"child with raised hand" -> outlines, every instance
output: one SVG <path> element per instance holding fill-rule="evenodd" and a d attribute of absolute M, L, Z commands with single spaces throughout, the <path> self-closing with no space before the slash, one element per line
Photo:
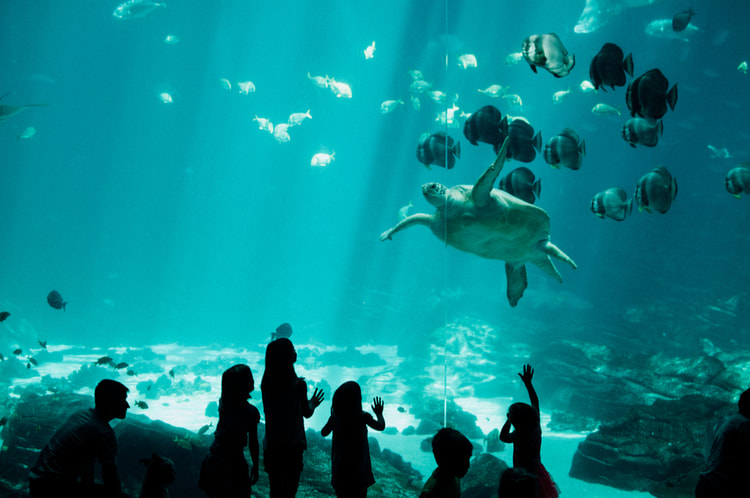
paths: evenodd
<path fill-rule="evenodd" d="M 540 454 L 542 434 L 540 420 L 539 400 L 532 384 L 534 370 L 528 364 L 523 366 L 523 373 L 518 374 L 526 388 L 530 399 L 531 405 L 524 403 L 513 403 L 508 410 L 507 419 L 500 433 L 500 441 L 513 444 L 513 467 L 520 467 L 535 475 L 538 481 L 538 498 L 557 498 L 559 494 L 559 489 L 541 462 Z M 515 430 L 510 432 L 511 424 Z"/>
<path fill-rule="evenodd" d="M 250 497 L 252 485 L 257 482 L 259 475 L 259 446 L 257 428 L 260 418 L 259 410 L 247 401 L 254 388 L 254 381 L 250 367 L 244 364 L 238 364 L 227 369 L 222 376 L 221 397 L 219 401 L 219 419 L 214 436 L 214 441 L 202 463 L 200 473 L 199 486 L 212 498 Z M 252 470 L 249 470 L 244 454 L 244 446 L 248 446 L 252 462 Z"/>
<path fill-rule="evenodd" d="M 367 431 L 368 426 L 374 430 L 382 432 L 385 428 L 385 421 L 383 416 L 384 404 L 381 398 L 375 396 L 371 408 L 377 419 L 362 409 L 362 397 L 360 385 L 353 381 L 347 381 L 334 392 L 330 417 L 321 431 L 323 438 L 333 432 L 332 457 L 332 485 L 338 498 L 354 498 L 367 497 L 367 488 L 376 482 L 372 472 Z"/>

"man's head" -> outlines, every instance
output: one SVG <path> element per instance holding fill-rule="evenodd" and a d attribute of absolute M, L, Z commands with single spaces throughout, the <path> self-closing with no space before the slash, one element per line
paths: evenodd
<path fill-rule="evenodd" d="M 433 453 L 438 467 L 446 471 L 451 475 L 461 478 L 465 475 L 469 468 L 473 448 L 471 443 L 465 436 L 455 429 L 449 428 L 444 428 L 439 430 L 432 440 Z"/>
<path fill-rule="evenodd" d="M 127 401 L 128 388 L 120 382 L 109 379 L 105 379 L 100 381 L 95 390 L 95 400 L 96 410 L 106 418 L 110 420 L 114 418 L 123 419 L 125 418 L 127 410 L 130 406 Z"/>

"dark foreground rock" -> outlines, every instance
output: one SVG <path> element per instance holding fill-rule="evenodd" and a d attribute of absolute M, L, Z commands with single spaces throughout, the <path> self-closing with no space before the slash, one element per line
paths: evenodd
<path fill-rule="evenodd" d="M 126 419 L 117 424 L 119 472 L 125 491 L 137 497 L 145 468 L 139 461 L 157 453 L 175 461 L 177 479 L 169 488 L 171 496 L 190 498 L 206 496 L 197 486 L 200 465 L 214 436 L 201 436 L 191 431 L 138 415 L 129 414 Z M 77 409 L 93 407 L 93 397 L 68 393 L 42 396 L 28 392 L 17 402 L 2 431 L 3 447 L 0 453 L 0 496 L 28 497 L 28 469 L 35 461 L 39 453 L 64 418 Z M 367 496 L 378 498 L 417 496 L 421 488 L 422 476 L 397 455 L 387 450 L 381 451 L 375 439 L 370 441 L 373 471 L 377 481 Z M 298 498 L 335 496 L 330 481 L 330 439 L 325 439 L 310 429 L 307 433 L 308 443 Z M 253 496 L 265 497 L 269 495 L 268 478 L 261 466 L 260 480 L 253 489 Z M 259 430 L 262 438 L 263 426 Z"/>
<path fill-rule="evenodd" d="M 573 459 L 570 476 L 584 481 L 602 484 L 625 490 L 648 492 L 660 498 L 675 497 L 693 497 L 698 475 L 704 464 L 703 449 L 708 428 L 723 417 L 736 412 L 736 405 L 698 395 L 689 395 L 675 401 L 656 400 L 651 406 L 632 406 L 626 415 L 613 422 L 604 424 L 581 443 Z"/>

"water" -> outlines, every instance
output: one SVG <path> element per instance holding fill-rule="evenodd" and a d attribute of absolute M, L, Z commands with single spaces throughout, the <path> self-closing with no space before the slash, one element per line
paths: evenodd
<path fill-rule="evenodd" d="M 686 41 L 645 37 L 645 24 L 686 9 L 682 2 L 668 1 L 624 11 L 592 34 L 574 32 L 584 2 L 379 2 L 369 5 L 340 1 L 266 3 L 226 1 L 200 7 L 176 0 L 140 19 L 118 20 L 111 15 L 117 3 L 5 1 L 0 6 L 0 88 L 6 105 L 42 103 L 0 123 L 3 229 L 0 233 L 0 307 L 13 313 L 0 327 L 1 351 L 37 348 L 37 340 L 97 348 L 176 344 L 188 351 L 242 348 L 257 356 L 279 322 L 291 322 L 297 346 L 398 348 L 400 358 L 444 345 L 440 327 L 468 317 L 505 333 L 512 325 L 524 329 L 506 340 L 520 351 L 505 373 L 508 383 L 534 350 L 556 338 L 575 338 L 648 353 L 700 354 L 707 339 L 718 348 L 736 348 L 748 339 L 747 277 L 743 269 L 750 220 L 745 199 L 737 201 L 724 190 L 724 174 L 748 158 L 745 110 L 749 77 L 736 69 L 748 57 L 747 6 L 693 2 L 695 33 Z M 539 156 L 529 166 L 543 182 L 539 205 L 551 215 L 551 240 L 579 264 L 575 271 L 560 264 L 562 286 L 528 264 L 529 287 L 516 309 L 507 305 L 503 264 L 447 248 L 427 230 L 415 227 L 379 243 L 378 234 L 397 223 L 399 208 L 413 202 L 410 213 L 433 212 L 418 188 L 424 183 L 472 184 L 494 157 L 490 145 L 470 146 L 458 128 L 447 130 L 463 147 L 455 169 L 425 168 L 414 156 L 419 135 L 444 129 L 434 118 L 446 108 L 422 96 L 420 111 L 409 103 L 410 69 L 419 69 L 434 88 L 457 95 L 461 113 L 492 103 L 503 112 L 526 117 L 545 140 L 570 126 L 586 140 L 587 153 L 580 171 L 552 170 Z M 680 89 L 678 105 L 664 117 L 664 134 L 655 148 L 630 148 L 619 135 L 626 117 L 625 87 L 589 95 L 578 91 L 592 57 L 606 41 L 616 43 L 633 56 L 636 76 L 656 66 Z M 635 212 L 623 222 L 596 219 L 587 206 L 595 193 L 619 184 L 631 195 L 639 178 L 661 163 L 677 178 L 680 192 L 667 215 Z M 506 66 L 505 59 L 529 34 L 556 32 L 578 62 L 570 75 L 559 80 L 543 70 L 533 75 L 525 62 Z M 289 130 L 290 142 L 279 143 L 252 120 L 256 115 L 278 123 L 309 108 L 312 118 Z M 492 84 L 507 85 L 524 100 L 520 110 L 476 91 Z M 351 86 L 352 99 L 341 98 L 309 81 L 307 74 L 332 77 Z M 623 116 L 597 117 L 590 110 L 599 101 L 622 107 Z M 51 309 L 43 298 L 54 288 L 69 302 L 66 312 Z M 476 55 L 478 67 L 459 69 L 455 58 L 465 52 Z M 336 154 L 329 167 L 310 167 L 316 153 Z M 392 114 L 380 114 L 382 101 L 404 100 Z M 730 150 L 730 159 L 712 158 L 708 145 Z M 241 95 L 237 82 L 253 81 L 257 92 Z M 572 88 L 566 101 L 554 105 L 551 95 Z M 443 384 L 439 367 L 434 368 L 434 392 Z M 29 139 L 16 137 L 32 125 L 38 132 Z M 371 60 L 363 52 L 375 40 L 377 47 Z M 563 480 L 569 460 L 552 474 Z M 179 43 L 164 43 L 167 35 L 177 36 Z"/>

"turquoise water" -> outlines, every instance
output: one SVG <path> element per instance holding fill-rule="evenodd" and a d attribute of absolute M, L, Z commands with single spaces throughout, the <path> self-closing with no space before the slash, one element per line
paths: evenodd
<path fill-rule="evenodd" d="M 207 4 L 173 1 L 141 18 L 122 20 L 111 15 L 118 3 L 87 0 L 75 2 L 4 0 L 0 6 L 0 91 L 3 105 L 41 104 L 0 122 L 3 227 L 0 233 L 0 307 L 12 314 L 0 327 L 0 345 L 6 357 L 13 349 L 37 347 L 37 340 L 103 348 L 168 343 L 223 347 L 262 344 L 280 322 L 292 323 L 295 342 L 342 346 L 395 345 L 407 352 L 434 346 L 434 330 L 466 316 L 501 328 L 509 323 L 527 328 L 530 349 L 558 338 L 581 339 L 645 353 L 698 354 L 707 340 L 721 348 L 734 348 L 748 340 L 746 251 L 750 241 L 748 199 L 735 200 L 724 188 L 724 175 L 750 155 L 746 126 L 749 76 L 736 68 L 749 57 L 748 6 L 693 1 L 695 31 L 687 41 L 646 36 L 645 25 L 685 9 L 684 2 L 668 1 L 627 9 L 590 34 L 574 31 L 585 2 L 532 2 L 383 1 L 367 4 L 334 0 L 273 2 L 221 1 Z M 495 157 L 489 145 L 470 146 L 460 128 L 447 128 L 435 118 L 448 107 L 421 94 L 419 111 L 410 103 L 411 70 L 420 70 L 433 88 L 457 96 L 458 116 L 492 103 L 504 114 L 526 117 L 545 140 L 571 126 L 587 143 L 581 170 L 553 170 L 539 156 L 527 166 L 543 181 L 538 205 L 551 215 L 551 240 L 578 263 L 577 271 L 561 263 L 562 285 L 528 264 L 528 289 L 516 308 L 508 306 L 503 264 L 447 248 L 423 227 L 413 228 L 380 243 L 378 235 L 398 222 L 399 209 L 412 202 L 411 213 L 434 211 L 421 195 L 422 183 L 472 184 Z M 656 148 L 631 148 L 619 135 L 628 116 L 624 87 L 595 94 L 579 90 L 592 58 L 606 41 L 633 55 L 636 76 L 657 66 L 679 90 L 678 106 L 664 116 L 664 132 Z M 636 212 L 622 222 L 598 219 L 588 208 L 593 195 L 612 186 L 621 186 L 632 196 L 638 179 L 659 164 L 669 168 L 680 188 L 668 214 Z M 534 75 L 525 62 L 505 64 L 529 34 L 556 32 L 577 62 L 570 75 L 559 79 L 543 70 Z M 461 142 L 462 154 L 454 169 L 425 168 L 415 156 L 419 135 L 442 130 Z M 279 123 L 308 110 L 312 118 L 288 129 L 290 140 L 282 144 L 252 120 L 257 116 Z M 307 73 L 349 84 L 351 100 L 314 85 Z M 476 91 L 496 83 L 522 98 L 522 107 Z M 51 309 L 44 298 L 54 288 L 68 301 L 66 312 Z M 621 107 L 622 116 L 597 116 L 590 111 L 599 102 Z M 310 166 L 317 153 L 335 155 L 328 167 Z M 458 55 L 474 54 L 478 67 L 459 68 Z M 392 113 L 380 113 L 383 101 L 404 100 Z M 252 81 L 257 91 L 243 94 L 238 83 Z M 571 88 L 562 103 L 553 103 L 553 93 Z M 714 157 L 709 146 L 729 151 L 730 158 Z M 373 58 L 363 52 L 375 41 Z M 36 134 L 19 138 L 31 126 Z M 507 171 L 523 164 L 510 161 Z"/>

